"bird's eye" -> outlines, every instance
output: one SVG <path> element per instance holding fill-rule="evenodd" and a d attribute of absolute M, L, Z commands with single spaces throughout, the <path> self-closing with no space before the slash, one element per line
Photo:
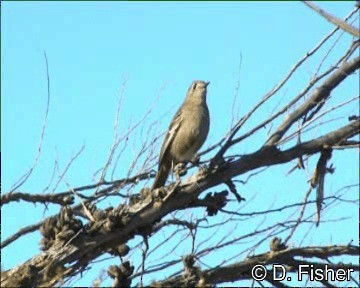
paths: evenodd
<path fill-rule="evenodd" d="M 193 90 L 195 90 L 197 85 L 197 83 L 194 83 L 193 86 Z"/>

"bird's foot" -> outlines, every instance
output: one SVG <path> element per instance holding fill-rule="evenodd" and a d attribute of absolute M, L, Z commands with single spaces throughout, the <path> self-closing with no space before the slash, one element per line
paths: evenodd
<path fill-rule="evenodd" d="M 175 166 L 174 171 L 176 178 L 176 180 L 179 181 L 181 176 L 182 176 L 186 175 L 187 171 L 186 164 L 184 163 L 179 163 Z"/>

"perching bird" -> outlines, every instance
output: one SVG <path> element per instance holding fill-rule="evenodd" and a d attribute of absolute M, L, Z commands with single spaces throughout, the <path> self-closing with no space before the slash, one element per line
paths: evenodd
<path fill-rule="evenodd" d="M 209 131 L 210 121 L 209 111 L 206 102 L 207 87 L 210 82 L 198 81 L 194 81 L 190 87 L 187 93 L 186 99 L 173 118 L 170 125 L 160 152 L 158 171 L 152 189 L 158 188 L 164 186 L 171 169 L 178 163 L 184 163 L 192 159 L 205 141 Z"/>

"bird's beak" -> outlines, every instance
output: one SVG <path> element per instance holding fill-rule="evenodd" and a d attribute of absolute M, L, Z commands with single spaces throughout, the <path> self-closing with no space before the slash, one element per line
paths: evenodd
<path fill-rule="evenodd" d="M 207 87 L 210 83 L 211 82 L 205 82 L 205 87 Z"/>

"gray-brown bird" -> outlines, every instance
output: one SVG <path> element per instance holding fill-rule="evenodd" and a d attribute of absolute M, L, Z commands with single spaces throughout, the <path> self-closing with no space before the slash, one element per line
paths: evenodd
<path fill-rule="evenodd" d="M 210 120 L 209 111 L 206 102 L 207 87 L 210 82 L 200 81 L 194 81 L 188 90 L 186 98 L 184 102 L 177 112 L 172 120 L 170 125 L 160 152 L 158 171 L 152 189 L 158 188 L 164 186 L 171 169 L 178 163 L 185 163 L 191 160 L 196 154 L 205 141 L 209 132 Z"/>

